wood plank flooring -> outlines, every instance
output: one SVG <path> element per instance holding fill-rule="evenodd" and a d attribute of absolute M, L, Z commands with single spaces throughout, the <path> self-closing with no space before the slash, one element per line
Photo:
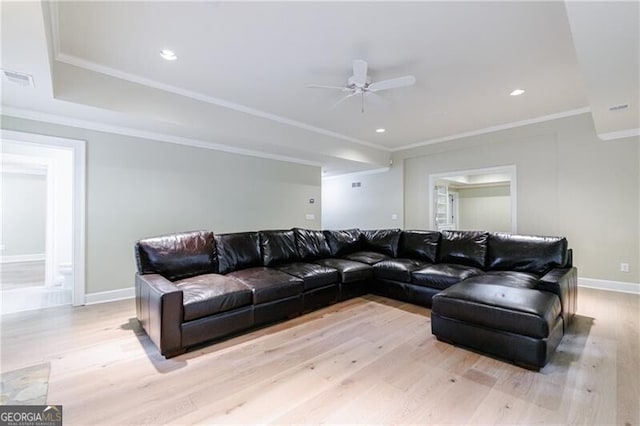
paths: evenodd
<path fill-rule="evenodd" d="M 339 423 L 416 424 L 607 424 L 640 425 L 640 296 L 580 288 L 579 315 L 549 364 L 537 373 L 435 340 L 430 331 L 430 310 L 375 296 L 360 297 L 292 320 L 216 343 L 168 360 L 162 358 L 137 325 L 133 300 L 76 308 L 65 307 L 2 316 L 1 357 L 3 372 L 47 362 L 51 365 L 47 403 L 63 405 L 64 424 L 254 424 L 258 423 L 297 424 Z"/>
<path fill-rule="evenodd" d="M 3 291 L 15 289 L 19 289 L 37 286 L 44 286 L 45 276 L 45 260 L 40 261 L 32 261 L 14 262 L 0 263 L 0 282 Z"/>

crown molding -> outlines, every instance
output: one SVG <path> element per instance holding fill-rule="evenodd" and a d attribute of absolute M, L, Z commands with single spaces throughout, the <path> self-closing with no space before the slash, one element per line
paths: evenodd
<path fill-rule="evenodd" d="M 387 172 L 390 170 L 390 167 L 379 168 L 359 171 L 339 174 L 323 177 L 322 180 L 329 180 L 348 177 L 355 177 L 359 176 L 375 174 Z"/>
<path fill-rule="evenodd" d="M 602 140 L 607 141 L 617 139 L 640 136 L 640 128 L 633 129 L 629 129 L 618 131 L 598 134 L 598 137 Z"/>
<path fill-rule="evenodd" d="M 373 143 L 355 138 L 325 129 L 291 119 L 212 96 L 206 95 L 196 92 L 124 72 L 70 55 L 61 53 L 56 53 L 55 60 L 60 62 L 119 79 L 142 85 L 192 99 L 198 101 L 207 103 L 275 122 L 326 136 L 346 141 L 387 152 L 391 152 L 389 148 Z"/>
<path fill-rule="evenodd" d="M 468 137 L 491 133 L 523 126 L 533 124 L 549 121 L 572 116 L 579 115 L 591 112 L 590 106 L 581 108 L 543 116 L 499 125 L 471 131 L 428 140 L 391 149 L 392 152 L 396 152 L 449 141 Z"/>
<path fill-rule="evenodd" d="M 281 161 L 318 167 L 322 167 L 322 163 L 297 158 L 237 147 L 202 140 L 170 135 L 154 132 L 139 130 L 122 126 L 110 125 L 93 121 L 80 119 L 59 115 L 45 113 L 6 106 L 2 106 L 1 115 L 43 122 L 116 134 L 138 138 L 153 140 L 187 146 L 261 158 Z"/>

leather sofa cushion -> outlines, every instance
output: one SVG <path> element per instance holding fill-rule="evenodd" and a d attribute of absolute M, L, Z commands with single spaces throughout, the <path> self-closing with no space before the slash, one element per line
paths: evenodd
<path fill-rule="evenodd" d="M 399 244 L 398 257 L 403 258 L 426 260 L 431 263 L 435 263 L 437 258 L 437 251 L 441 236 L 440 232 L 434 231 L 408 230 L 401 233 Z"/>
<path fill-rule="evenodd" d="M 310 260 L 331 257 L 331 251 L 325 237 L 324 232 L 317 230 L 309 230 L 297 228 L 294 228 L 294 233 L 296 241 L 296 246 L 301 260 Z"/>
<path fill-rule="evenodd" d="M 347 283 L 370 279 L 373 275 L 373 267 L 367 264 L 345 259 L 340 259 L 331 258 L 327 259 L 320 259 L 313 262 L 319 264 L 338 270 L 340 277 L 341 283 Z"/>
<path fill-rule="evenodd" d="M 330 248 L 332 257 L 340 257 L 357 251 L 361 249 L 361 243 L 360 239 L 361 231 L 358 229 L 351 229 L 349 230 L 327 230 L 323 231 L 327 242 Z"/>
<path fill-rule="evenodd" d="M 138 272 L 142 274 L 156 273 L 161 275 L 167 279 L 173 281 L 198 275 L 216 272 L 216 250 L 213 233 L 209 231 L 194 231 L 150 238 L 139 240 L 135 246 L 136 257 Z"/>
<path fill-rule="evenodd" d="M 344 260 L 345 259 L 354 261 L 368 264 L 369 265 L 373 265 L 381 261 L 386 260 L 390 258 L 390 256 L 382 253 L 371 251 L 359 251 L 343 256 Z"/>
<path fill-rule="evenodd" d="M 555 294 L 537 290 L 490 284 L 461 283 L 436 294 L 433 298 L 432 311 L 441 316 L 494 329 L 542 339 L 548 337 L 561 312 L 561 306 L 559 298 Z"/>
<path fill-rule="evenodd" d="M 528 273 L 509 271 L 489 271 L 481 275 L 474 276 L 463 281 L 465 283 L 492 284 L 496 284 L 514 287 L 537 289 L 539 288 L 539 279 L 536 275 Z"/>
<path fill-rule="evenodd" d="M 241 307 L 251 305 L 252 301 L 252 293 L 251 289 L 239 281 L 231 277 L 217 274 L 205 274 L 177 281 L 174 284 L 183 291 L 184 322 L 224 312 Z"/>
<path fill-rule="evenodd" d="M 227 274 L 237 279 L 253 290 L 253 303 L 258 304 L 282 299 L 302 294 L 303 288 L 303 280 L 273 268 L 261 267 L 255 267 L 236 271 Z"/>
<path fill-rule="evenodd" d="M 294 262 L 299 260 L 299 256 L 297 251 L 294 230 L 276 230 L 272 231 L 259 231 L 262 252 L 263 266 L 270 266 L 285 263 Z"/>
<path fill-rule="evenodd" d="M 218 256 L 218 273 L 225 274 L 237 270 L 262 265 L 259 236 L 258 232 L 244 232 L 242 233 L 232 233 L 215 235 L 215 239 Z"/>
<path fill-rule="evenodd" d="M 317 264 L 296 262 L 294 263 L 277 266 L 276 269 L 299 278 L 303 280 L 303 287 L 305 291 L 333 284 L 337 284 L 339 280 L 339 275 L 336 269 Z"/>
<path fill-rule="evenodd" d="M 488 233 L 479 231 L 443 231 L 438 254 L 438 263 L 452 263 L 470 266 L 483 269 L 485 264 L 487 249 Z"/>
<path fill-rule="evenodd" d="M 401 229 L 386 229 L 382 230 L 368 230 L 362 231 L 361 237 L 362 243 L 362 248 L 367 251 L 372 251 L 384 254 L 393 257 L 397 256 L 399 240 L 401 233 Z"/>
<path fill-rule="evenodd" d="M 563 268 L 568 262 L 568 243 L 566 239 L 561 237 L 551 237 L 516 235 L 504 233 L 494 233 L 489 235 L 487 255 L 487 269 L 494 270 L 506 270 L 531 273 L 542 275 L 554 268 Z"/>
<path fill-rule="evenodd" d="M 411 273 L 411 282 L 416 285 L 438 289 L 445 289 L 463 280 L 483 273 L 483 271 L 477 268 L 455 264 L 432 264 L 416 270 Z"/>
<path fill-rule="evenodd" d="M 375 278 L 385 279 L 408 283 L 411 283 L 411 272 L 428 265 L 428 262 L 422 260 L 408 259 L 389 259 L 377 263 L 373 266 Z"/>

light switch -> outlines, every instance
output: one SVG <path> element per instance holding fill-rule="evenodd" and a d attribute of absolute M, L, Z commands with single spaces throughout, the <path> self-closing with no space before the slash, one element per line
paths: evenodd
<path fill-rule="evenodd" d="M 396 220 L 398 219 L 398 215 L 396 214 L 392 214 L 391 217 L 392 220 Z"/>
<path fill-rule="evenodd" d="M 306 220 L 315 220 L 315 214 L 306 214 Z"/>

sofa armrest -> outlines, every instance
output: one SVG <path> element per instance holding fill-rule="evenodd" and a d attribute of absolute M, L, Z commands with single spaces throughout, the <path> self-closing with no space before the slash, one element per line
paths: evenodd
<path fill-rule="evenodd" d="M 136 273 L 135 282 L 136 311 L 138 320 L 151 339 L 165 357 L 171 357 L 184 352 L 181 342 L 181 327 L 183 319 L 183 292 L 169 280 L 158 274 L 142 274 Z"/>
<path fill-rule="evenodd" d="M 540 279 L 539 286 L 539 290 L 549 291 L 557 294 L 560 298 L 562 306 L 562 315 L 565 325 L 565 330 L 572 320 L 577 310 L 577 268 L 572 267 L 568 268 L 556 268 L 551 270 Z"/>

